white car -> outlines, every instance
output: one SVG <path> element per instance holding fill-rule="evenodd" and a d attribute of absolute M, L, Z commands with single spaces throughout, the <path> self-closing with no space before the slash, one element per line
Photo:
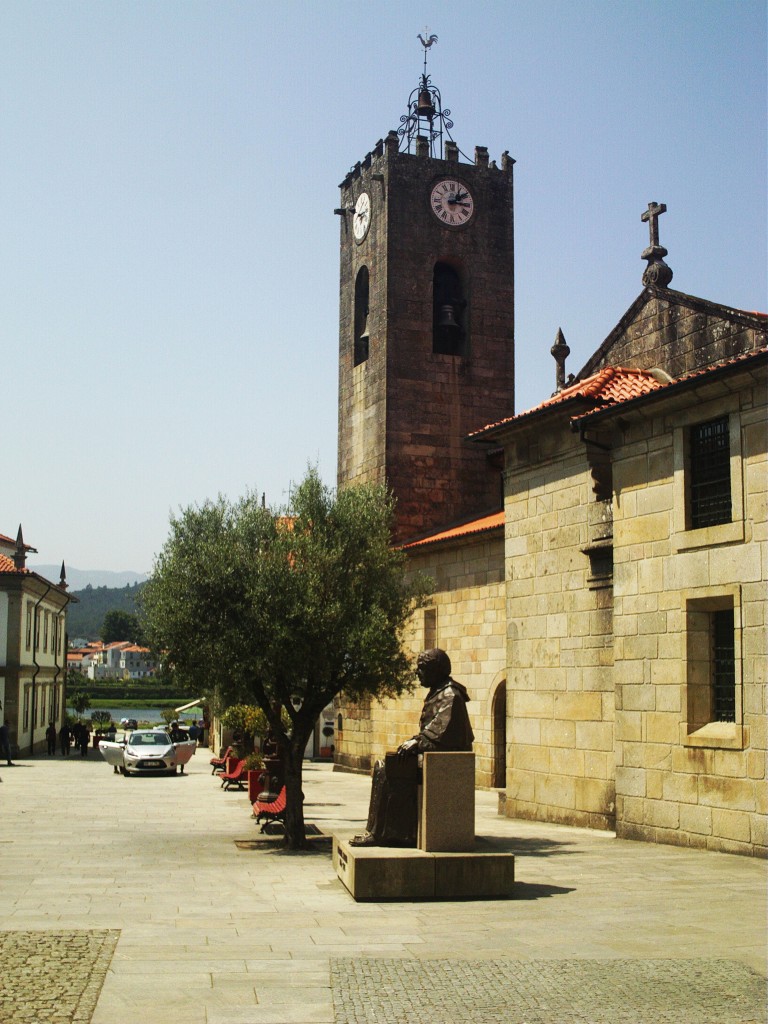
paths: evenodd
<path fill-rule="evenodd" d="M 195 740 L 188 740 L 176 743 L 172 742 L 170 735 L 164 730 L 134 730 L 126 735 L 122 741 L 100 741 L 99 748 L 105 760 L 124 775 L 160 772 L 175 774 L 178 768 L 183 775 L 184 767 L 194 754 L 197 744 Z"/>

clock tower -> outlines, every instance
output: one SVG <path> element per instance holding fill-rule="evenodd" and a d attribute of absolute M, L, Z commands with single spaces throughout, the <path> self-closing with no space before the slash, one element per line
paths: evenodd
<path fill-rule="evenodd" d="M 501 467 L 495 455 L 466 440 L 470 432 L 514 413 L 514 316 L 513 161 L 505 152 L 498 167 L 484 147 L 476 146 L 473 160 L 467 159 L 448 133 L 453 124 L 426 72 L 426 53 L 434 38 L 424 44 L 424 70 L 398 131 L 392 131 L 352 168 L 340 185 L 340 300 L 338 485 L 359 482 L 387 483 L 397 498 L 396 540 L 401 542 L 502 507 Z"/>

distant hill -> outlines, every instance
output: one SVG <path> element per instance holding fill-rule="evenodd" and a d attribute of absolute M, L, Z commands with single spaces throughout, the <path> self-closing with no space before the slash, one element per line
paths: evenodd
<path fill-rule="evenodd" d="M 119 572 L 96 570 L 82 570 L 66 566 L 66 573 L 67 581 L 70 591 L 79 591 L 89 585 L 94 587 L 120 588 L 137 583 L 141 583 L 147 580 L 147 574 L 138 573 L 130 571 Z M 33 565 L 29 562 L 27 567 L 31 570 L 58 584 L 60 576 L 61 565 Z"/>
<path fill-rule="evenodd" d="M 119 588 L 97 587 L 88 586 L 78 591 L 69 590 L 78 600 L 69 605 L 67 611 L 67 631 L 70 639 L 81 638 L 92 640 L 98 640 L 106 613 L 113 610 L 119 610 L 133 614 L 137 613 L 136 600 L 142 589 L 143 582 Z"/>

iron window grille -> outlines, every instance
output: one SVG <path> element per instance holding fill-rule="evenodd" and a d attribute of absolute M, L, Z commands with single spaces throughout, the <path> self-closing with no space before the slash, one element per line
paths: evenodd
<path fill-rule="evenodd" d="M 713 720 L 723 722 L 736 722 L 736 679 L 734 621 L 733 608 L 717 610 L 712 613 L 712 674 L 713 696 Z"/>
<path fill-rule="evenodd" d="M 691 427 L 690 442 L 690 466 L 691 482 L 690 491 L 691 513 L 691 528 L 696 529 L 731 522 L 730 449 L 728 416 Z"/>

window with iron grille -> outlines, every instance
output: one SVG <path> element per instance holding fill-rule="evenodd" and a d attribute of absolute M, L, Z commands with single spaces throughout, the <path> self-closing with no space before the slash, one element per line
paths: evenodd
<path fill-rule="evenodd" d="M 711 612 L 712 663 L 712 720 L 723 722 L 734 722 L 736 713 L 736 679 L 734 625 L 734 616 L 733 607 Z"/>
<path fill-rule="evenodd" d="M 690 500 L 691 528 L 696 529 L 731 522 L 732 515 L 731 502 L 729 421 L 727 416 L 693 426 L 690 432 Z"/>

